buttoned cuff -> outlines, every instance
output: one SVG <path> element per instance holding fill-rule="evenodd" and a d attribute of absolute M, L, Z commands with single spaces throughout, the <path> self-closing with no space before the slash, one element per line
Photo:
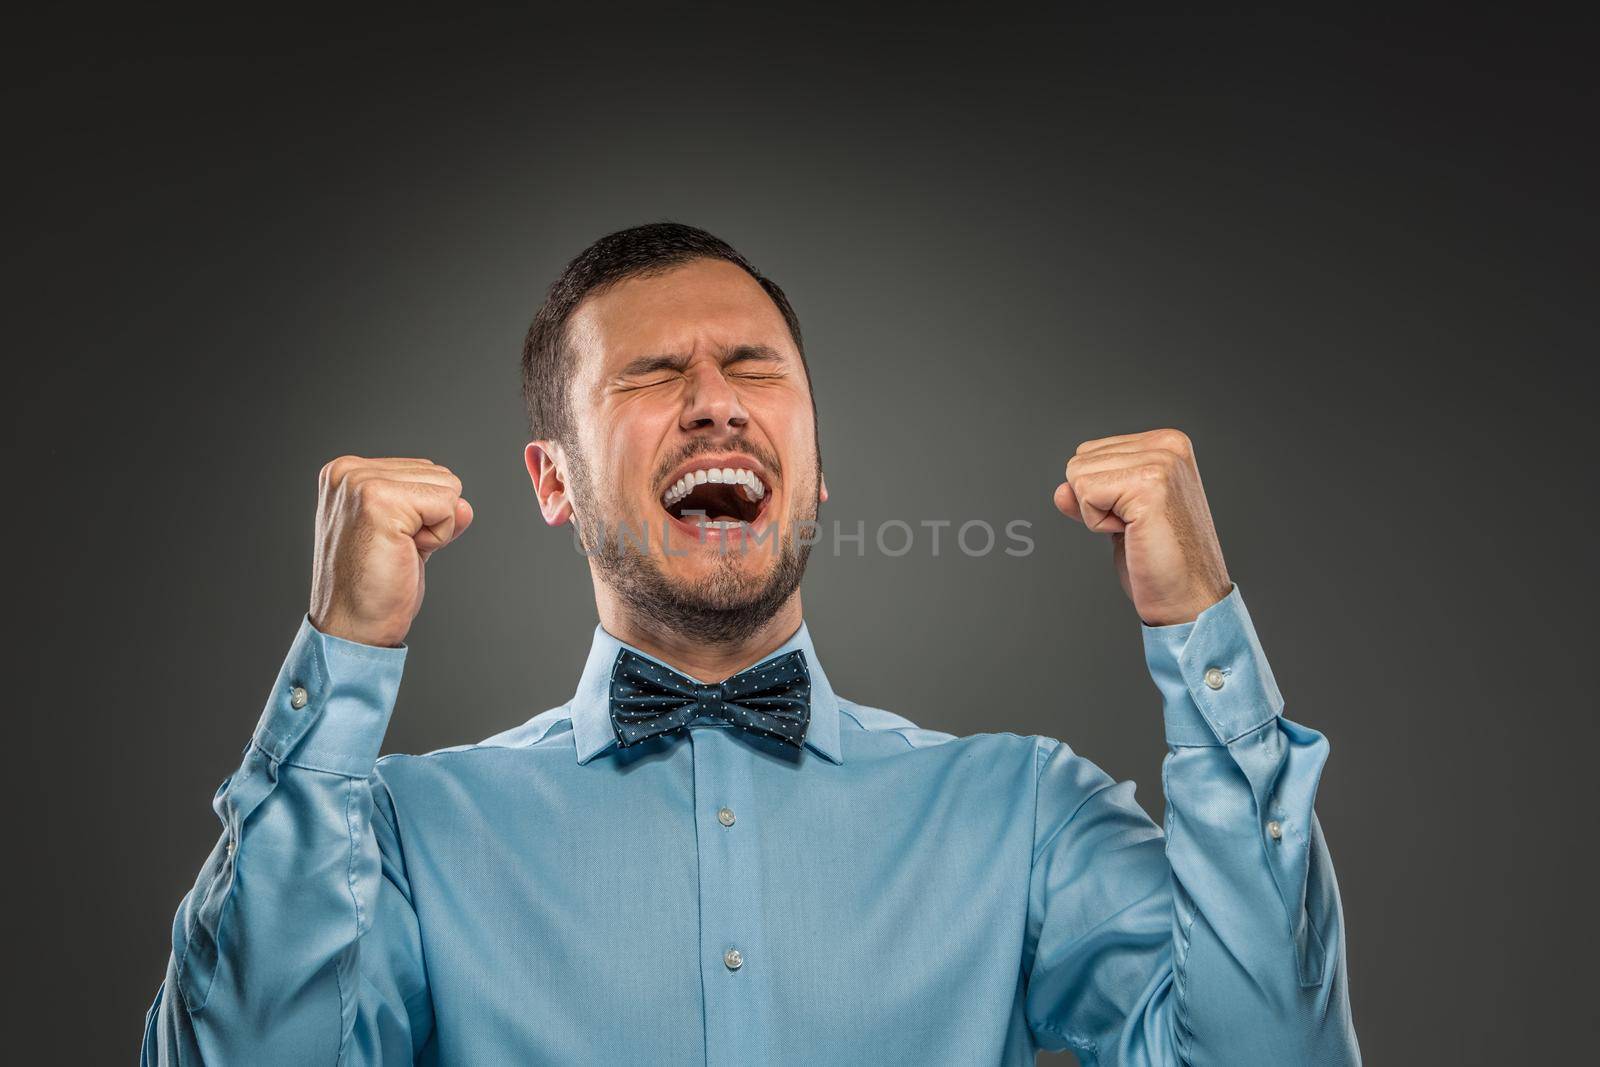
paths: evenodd
<path fill-rule="evenodd" d="M 1189 623 L 1152 627 L 1141 623 L 1147 667 L 1163 699 L 1167 743 L 1177 746 L 1226 745 L 1274 720 L 1282 711 L 1283 701 L 1236 582 L 1228 595 Z"/>
<path fill-rule="evenodd" d="M 305 614 L 253 735 L 253 743 L 275 761 L 362 778 L 369 776 L 376 761 L 397 695 L 408 647 L 404 644 L 394 648 L 367 645 L 321 633 Z"/>

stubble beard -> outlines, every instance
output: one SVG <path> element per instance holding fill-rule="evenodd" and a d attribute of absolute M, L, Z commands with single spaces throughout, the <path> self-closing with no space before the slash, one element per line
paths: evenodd
<path fill-rule="evenodd" d="M 786 529 L 776 529 L 777 552 L 768 541 L 748 548 L 748 554 L 766 554 L 772 561 L 757 574 L 747 574 L 741 567 L 741 551 L 736 546 L 718 554 L 713 572 L 692 582 L 667 574 L 654 550 L 664 550 L 666 531 L 659 519 L 647 532 L 645 548 L 615 533 L 622 527 L 612 522 L 596 538 L 585 537 L 586 551 L 599 576 L 640 622 L 670 631 L 687 640 L 714 645 L 737 645 L 756 635 L 779 611 L 800 586 L 812 545 L 798 536 L 798 526 L 816 519 L 818 502 L 812 492 L 809 514 L 801 515 Z M 571 488 L 576 509 L 586 515 L 620 515 L 621 507 L 598 508 L 587 463 L 576 449 L 571 449 Z"/>

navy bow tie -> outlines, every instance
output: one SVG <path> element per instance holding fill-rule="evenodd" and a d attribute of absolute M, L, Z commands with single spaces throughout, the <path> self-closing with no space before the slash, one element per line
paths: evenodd
<path fill-rule="evenodd" d="M 756 665 L 717 684 L 704 684 L 624 648 L 620 649 L 611 674 L 610 715 L 620 746 L 626 747 L 658 734 L 684 726 L 704 714 L 755 733 L 780 739 L 798 747 L 802 745 L 810 717 L 810 679 L 803 651 L 798 649 Z"/>

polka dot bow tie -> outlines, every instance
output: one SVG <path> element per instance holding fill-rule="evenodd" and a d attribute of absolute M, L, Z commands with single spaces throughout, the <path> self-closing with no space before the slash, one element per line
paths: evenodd
<path fill-rule="evenodd" d="M 620 745 L 625 747 L 707 716 L 758 734 L 776 738 L 801 747 L 810 718 L 810 679 L 803 651 L 796 650 L 756 665 L 717 684 L 704 684 L 623 648 L 614 663 L 610 687 L 610 715 Z"/>

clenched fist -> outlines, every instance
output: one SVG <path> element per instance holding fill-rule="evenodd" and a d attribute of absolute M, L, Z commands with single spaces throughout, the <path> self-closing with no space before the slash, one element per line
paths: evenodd
<path fill-rule="evenodd" d="M 473 519 L 473 509 L 461 495 L 461 480 L 446 468 L 425 459 L 342 456 L 327 463 L 320 471 L 310 612 L 311 623 L 323 633 L 364 644 L 387 647 L 400 646 L 420 608 L 424 594 L 424 568 L 430 554 L 461 536 Z"/>
<path fill-rule="evenodd" d="M 1066 480 L 1055 490 L 1054 501 L 1059 510 L 1095 531 L 1110 535 L 1120 582 L 1145 624 L 1156 626 L 1188 622 L 1229 594 L 1232 588 L 1199 475 L 1190 438 L 1173 428 L 1092 440 L 1081 444 L 1065 467 Z"/>

